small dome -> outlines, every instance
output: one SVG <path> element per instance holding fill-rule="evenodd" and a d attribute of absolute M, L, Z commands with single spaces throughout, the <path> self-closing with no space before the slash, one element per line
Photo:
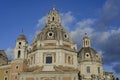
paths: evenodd
<path fill-rule="evenodd" d="M 21 34 L 18 38 L 17 40 L 23 40 L 27 41 L 26 36 L 23 34 Z"/>
<path fill-rule="evenodd" d="M 103 62 L 101 60 L 101 56 L 92 48 L 88 47 L 85 47 L 81 48 L 81 49 L 78 53 L 78 57 L 79 61 L 78 59 L 79 62 L 84 61 L 88 61 L 99 62 Z"/>

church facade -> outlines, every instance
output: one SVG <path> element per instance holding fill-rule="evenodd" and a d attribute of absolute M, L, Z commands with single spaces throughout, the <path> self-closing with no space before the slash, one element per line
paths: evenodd
<path fill-rule="evenodd" d="M 46 24 L 44 28 L 38 33 L 35 36 L 33 41 L 31 45 L 28 44 L 26 37 L 24 34 L 21 34 L 16 41 L 16 44 L 14 50 L 14 58 L 12 61 L 8 62 L 7 56 L 6 56 L 4 51 L 0 51 L 0 61 L 0 75 L 1 79 L 0 80 L 113 80 L 113 74 L 108 72 L 108 74 L 104 74 L 106 73 L 103 69 L 102 64 L 102 60 L 100 55 L 92 48 L 91 47 L 90 39 L 87 35 L 86 33 L 84 37 L 83 36 L 82 47 L 78 52 L 77 47 L 76 43 L 75 45 L 70 35 L 64 28 L 61 23 L 61 20 L 60 15 L 55 8 L 53 8 L 46 17 Z"/>

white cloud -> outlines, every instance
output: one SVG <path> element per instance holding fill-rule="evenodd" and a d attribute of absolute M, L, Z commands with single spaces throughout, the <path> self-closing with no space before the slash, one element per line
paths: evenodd
<path fill-rule="evenodd" d="M 12 60 L 14 55 L 14 53 L 13 48 L 7 48 L 6 52 L 5 50 L 7 56 L 9 60 Z"/>
<path fill-rule="evenodd" d="M 100 50 L 98 51 L 97 51 L 103 59 L 104 56 L 104 51 Z"/>
<path fill-rule="evenodd" d="M 106 31 L 99 33 L 101 32 L 95 32 L 99 34 L 99 38 L 98 36 L 99 40 L 97 41 L 101 42 L 105 42 L 109 40 L 112 36 L 115 36 L 120 35 L 120 28 L 116 29 L 113 29 Z"/>
<path fill-rule="evenodd" d="M 42 26 L 42 29 L 45 25 L 46 21 L 46 16 L 43 16 L 43 17 L 39 19 L 37 24 L 37 28 L 41 28 Z"/>
<path fill-rule="evenodd" d="M 101 8 L 101 13 L 99 14 L 101 14 L 99 18 L 98 17 L 98 21 L 97 26 L 101 27 L 101 30 L 103 30 L 107 28 L 108 27 L 110 27 L 108 26 L 115 22 L 117 22 L 117 20 L 120 20 L 120 8 L 119 10 L 120 4 L 120 0 L 106 0 L 105 5 L 104 3 L 102 10 Z"/>
<path fill-rule="evenodd" d="M 94 25 L 95 19 L 91 19 L 87 18 L 89 19 L 85 19 L 81 21 L 80 21 L 77 23 L 76 23 L 79 28 L 80 26 L 81 30 L 83 27 L 83 29 L 87 27 L 92 27 L 93 23 Z"/>
<path fill-rule="evenodd" d="M 92 27 L 93 23 L 94 25 L 95 19 L 85 19 L 87 20 L 83 20 L 76 23 L 76 29 L 70 32 L 70 33 L 72 37 L 76 43 L 80 44 L 83 36 L 85 33 L 89 33 L 87 34 L 89 35 L 93 34 L 94 30 Z"/>
<path fill-rule="evenodd" d="M 120 28 L 116 29 L 118 30 L 111 30 L 111 32 L 113 35 L 117 35 L 120 34 Z"/>
<path fill-rule="evenodd" d="M 100 32 L 102 33 L 98 32 L 99 36 L 98 40 L 99 39 L 98 41 L 102 43 L 107 41 L 109 38 L 111 34 L 112 33 L 106 32 Z"/>
<path fill-rule="evenodd" d="M 71 26 L 71 22 L 72 24 L 75 19 L 75 17 L 73 16 L 71 11 L 70 11 L 66 13 L 61 13 L 62 24 L 64 28 L 65 27 L 68 31 L 69 29 L 70 24 Z"/>

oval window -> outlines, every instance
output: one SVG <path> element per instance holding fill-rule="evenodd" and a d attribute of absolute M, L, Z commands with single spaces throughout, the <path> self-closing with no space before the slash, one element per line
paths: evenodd
<path fill-rule="evenodd" d="M 66 40 L 68 37 L 68 36 L 65 32 L 64 37 Z"/>

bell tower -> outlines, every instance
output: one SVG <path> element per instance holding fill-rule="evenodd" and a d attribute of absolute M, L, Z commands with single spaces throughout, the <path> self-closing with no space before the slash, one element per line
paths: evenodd
<path fill-rule="evenodd" d="M 87 34 L 86 32 L 84 38 L 83 36 L 82 47 L 91 47 L 90 39 L 87 35 Z"/>
<path fill-rule="evenodd" d="M 21 72 L 23 72 L 27 67 L 27 40 L 25 36 L 26 35 L 21 34 L 18 38 L 16 42 L 16 45 L 14 49 L 14 59 L 11 64 L 12 65 L 12 69 L 11 72 L 12 70 L 11 75 L 11 80 L 20 80 L 19 76 Z"/>
<path fill-rule="evenodd" d="M 23 34 L 19 36 L 16 42 L 16 45 L 14 51 L 14 59 L 26 59 L 27 57 L 27 40 L 25 36 L 25 34 L 24 36 Z"/>

